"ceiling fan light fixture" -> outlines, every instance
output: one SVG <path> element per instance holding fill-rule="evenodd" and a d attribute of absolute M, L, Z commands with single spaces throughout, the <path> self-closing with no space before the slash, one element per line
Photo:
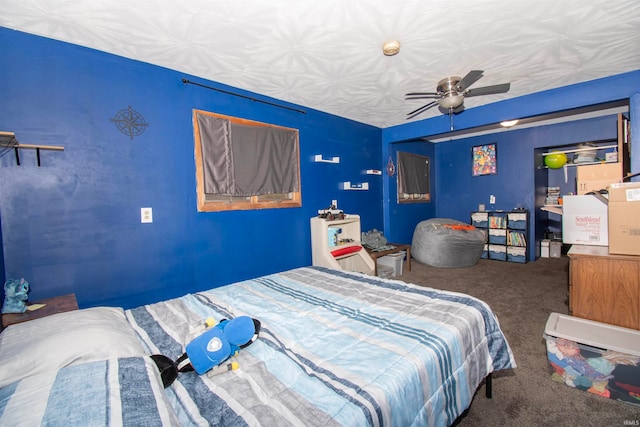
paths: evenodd
<path fill-rule="evenodd" d="M 502 127 L 509 128 L 515 126 L 519 121 L 518 119 L 514 119 L 514 120 L 503 121 L 499 123 Z"/>
<path fill-rule="evenodd" d="M 390 41 L 383 44 L 383 54 L 386 56 L 392 56 L 398 54 L 400 50 L 400 45 L 399 41 L 393 40 L 394 41 Z"/>
<path fill-rule="evenodd" d="M 451 117 L 455 114 L 462 112 L 464 109 L 464 101 L 465 97 L 475 97 L 475 96 L 496 94 L 508 92 L 510 88 L 510 83 L 506 83 L 472 89 L 468 88 L 484 75 L 482 70 L 471 70 L 462 78 L 458 76 L 450 76 L 440 80 L 437 85 L 435 92 L 410 92 L 405 95 L 407 100 L 422 99 L 427 99 L 431 100 L 426 104 L 419 108 L 407 114 L 409 119 L 414 117 L 437 105 L 443 114 L 447 114 Z M 515 125 L 517 121 L 510 125 Z"/>
<path fill-rule="evenodd" d="M 453 109 L 458 107 L 462 104 L 464 100 L 464 96 L 459 94 L 450 94 L 438 100 L 439 107 L 446 109 Z"/>

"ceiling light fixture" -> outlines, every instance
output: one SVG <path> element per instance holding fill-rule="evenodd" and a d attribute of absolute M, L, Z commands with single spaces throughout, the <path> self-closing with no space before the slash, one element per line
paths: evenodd
<path fill-rule="evenodd" d="M 453 109 L 458 107 L 462 104 L 464 100 L 464 96 L 456 93 L 448 93 L 442 98 L 438 100 L 439 106 L 445 109 Z"/>
<path fill-rule="evenodd" d="M 509 128 L 514 126 L 520 121 L 517 119 L 513 120 L 499 122 L 502 127 Z"/>
<path fill-rule="evenodd" d="M 394 40 L 395 41 L 390 41 L 383 44 L 383 52 L 385 56 L 392 56 L 398 54 L 400 50 L 400 44 L 399 42 Z"/>

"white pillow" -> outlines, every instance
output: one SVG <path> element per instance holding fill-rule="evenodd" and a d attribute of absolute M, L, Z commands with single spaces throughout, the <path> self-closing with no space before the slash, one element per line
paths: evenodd
<path fill-rule="evenodd" d="M 0 335 L 0 388 L 25 377 L 49 371 L 56 371 L 64 367 L 94 361 L 118 357 L 143 356 L 144 351 L 131 326 L 126 320 L 123 309 L 111 307 L 97 307 L 87 309 L 65 312 L 26 322 L 8 326 Z"/>

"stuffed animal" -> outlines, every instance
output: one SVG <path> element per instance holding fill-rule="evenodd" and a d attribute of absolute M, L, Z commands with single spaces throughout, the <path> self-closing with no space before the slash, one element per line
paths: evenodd
<path fill-rule="evenodd" d="M 214 327 L 209 329 L 204 333 L 189 343 L 186 347 L 186 355 L 192 368 L 201 375 L 224 362 L 231 357 L 237 355 L 240 349 L 245 347 L 257 339 L 258 334 L 256 321 L 247 316 L 241 316 L 230 320 L 224 319 Z M 178 362 L 179 370 L 182 363 Z"/>
<path fill-rule="evenodd" d="M 28 299 L 28 294 L 30 290 L 28 282 L 23 278 L 19 280 L 11 279 L 6 282 L 4 286 L 4 291 L 5 295 L 4 302 L 2 309 L 2 313 L 24 313 L 26 310 L 26 302 Z"/>
<path fill-rule="evenodd" d="M 221 365 L 230 358 L 237 355 L 241 349 L 246 347 L 255 341 L 258 337 L 261 326 L 260 321 L 246 316 L 241 316 L 230 320 L 224 319 L 214 326 L 207 329 L 200 335 L 186 345 L 185 353 L 174 362 L 166 356 L 156 355 L 151 356 L 160 370 L 164 386 L 168 387 L 177 377 L 179 372 L 196 371 L 200 376 L 213 370 L 224 372 L 237 369 L 238 363 L 232 363 L 222 369 L 218 370 Z"/>

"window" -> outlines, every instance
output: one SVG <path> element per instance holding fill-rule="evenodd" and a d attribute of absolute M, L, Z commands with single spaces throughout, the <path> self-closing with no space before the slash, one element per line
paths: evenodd
<path fill-rule="evenodd" d="M 250 210 L 255 209 L 297 207 L 301 206 L 299 166 L 299 141 L 298 130 L 213 113 L 195 109 L 193 113 L 198 211 Z"/>
<path fill-rule="evenodd" d="M 397 152 L 398 174 L 398 203 L 419 203 L 430 202 L 430 161 L 429 157 L 411 153 L 403 152 Z"/>

